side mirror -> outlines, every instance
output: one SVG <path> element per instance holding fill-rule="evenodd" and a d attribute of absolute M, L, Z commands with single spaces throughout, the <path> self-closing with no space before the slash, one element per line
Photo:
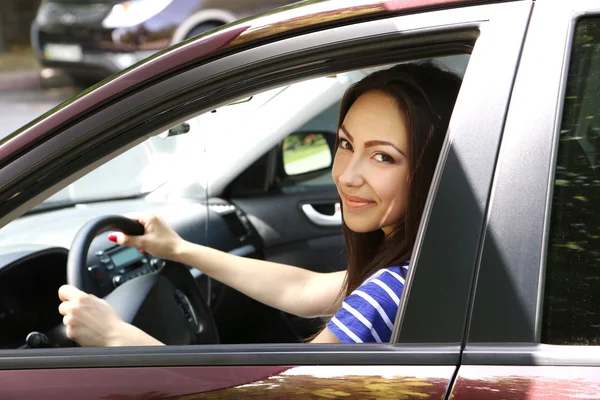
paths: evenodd
<path fill-rule="evenodd" d="M 319 172 L 328 169 L 332 166 L 335 140 L 335 134 L 328 132 L 317 132 L 308 131 L 306 132 L 296 132 L 285 138 L 282 144 L 282 165 L 286 176 L 293 177 L 308 175 L 314 172 Z"/>
<path fill-rule="evenodd" d="M 168 135 L 166 136 L 170 137 L 179 135 L 187 133 L 190 131 L 190 125 L 186 122 L 180 124 L 175 126 L 168 131 Z"/>
<path fill-rule="evenodd" d="M 177 136 L 183 134 L 185 134 L 189 132 L 191 128 L 189 124 L 190 123 L 185 122 L 180 124 L 173 127 L 167 131 L 162 133 L 157 136 L 161 138 L 161 139 L 165 139 L 169 137 Z"/>

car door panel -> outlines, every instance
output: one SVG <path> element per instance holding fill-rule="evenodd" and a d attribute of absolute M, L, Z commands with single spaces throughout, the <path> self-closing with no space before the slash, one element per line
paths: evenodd
<path fill-rule="evenodd" d="M 304 398 L 387 399 L 443 399 L 455 368 L 451 366 L 350 366 L 312 366 L 290 367 L 271 366 L 173 367 L 52 369 L 4 371 L 0 376 L 0 397 L 15 400 L 26 400 L 39 397 L 40 393 L 44 393 L 43 398 L 48 400 L 71 399 L 87 400 L 98 399 L 124 400 L 131 399 L 165 399 L 172 400 L 257 398 L 264 399 L 276 399 L 296 397 Z"/>
<path fill-rule="evenodd" d="M 340 201 L 334 186 L 317 189 L 313 188 L 297 193 L 282 193 L 274 195 L 231 200 L 243 211 L 262 239 L 263 245 L 260 252 L 264 260 L 277 263 L 295 266 L 317 272 L 332 272 L 346 269 L 344 241 L 341 232 L 341 217 L 336 205 Z M 253 342 L 301 342 L 317 332 L 324 326 L 327 320 L 319 318 L 302 318 L 261 304 L 228 287 L 223 287 L 220 305 L 229 307 L 225 314 L 222 307 L 217 314 L 224 315 L 222 324 L 232 325 L 231 316 L 236 315 L 238 320 L 246 318 L 237 311 L 239 304 L 245 304 L 246 315 L 261 315 L 246 321 L 246 326 L 252 329 L 254 335 L 250 336 L 246 335 L 244 339 Z M 314 222 L 310 217 L 324 219 L 325 223 Z M 239 342 L 240 337 L 231 337 L 232 343 Z M 310 211 L 306 214 L 307 206 Z"/>
<path fill-rule="evenodd" d="M 298 193 L 232 199 L 232 202 L 244 212 L 253 226 L 261 237 L 263 242 L 263 254 L 267 260 L 296 266 L 319 272 L 329 272 L 345 269 L 344 254 L 344 246 L 341 229 L 341 218 L 334 206 L 340 202 L 335 187 L 326 187 L 319 190 L 313 189 Z M 329 222 L 322 224 L 316 223 L 310 219 L 317 216 Z M 306 207 L 315 212 L 306 215 Z"/>

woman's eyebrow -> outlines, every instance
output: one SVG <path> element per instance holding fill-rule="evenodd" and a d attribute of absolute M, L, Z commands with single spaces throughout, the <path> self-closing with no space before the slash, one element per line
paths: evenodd
<path fill-rule="evenodd" d="M 393 148 L 404 156 L 407 157 L 405 153 L 392 143 L 388 141 L 380 140 L 373 140 L 365 142 L 364 146 L 367 147 L 371 147 L 379 145 L 385 145 L 393 147 Z"/>
<path fill-rule="evenodd" d="M 397 151 L 403 155 L 404 157 L 408 157 L 405 153 L 392 143 L 388 141 L 378 140 L 373 140 L 365 142 L 365 147 L 370 147 L 380 145 L 387 145 L 392 147 Z M 354 139 L 350 133 L 348 131 L 344 125 L 341 125 L 339 129 L 351 140 L 349 141 L 354 141 Z"/>

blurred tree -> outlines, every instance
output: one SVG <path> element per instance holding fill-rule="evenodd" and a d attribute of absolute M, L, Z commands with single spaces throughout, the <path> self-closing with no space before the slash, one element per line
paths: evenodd
<path fill-rule="evenodd" d="M 10 0 L 0 0 L 0 51 L 10 50 L 11 46 L 25 46 L 29 45 L 30 39 L 29 35 L 31 25 L 34 19 L 41 0 L 20 0 L 16 1 Z"/>
<path fill-rule="evenodd" d="M 2 52 L 6 52 L 8 49 L 7 45 L 6 47 L 6 42 L 4 38 L 3 26 L 4 26 L 2 19 L 2 12 L 0 9 L 0 53 Z"/>

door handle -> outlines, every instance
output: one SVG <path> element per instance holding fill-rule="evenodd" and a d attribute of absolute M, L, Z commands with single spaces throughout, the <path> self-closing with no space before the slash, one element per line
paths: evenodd
<path fill-rule="evenodd" d="M 318 211 L 310 204 L 304 204 L 301 206 L 302 210 L 311 222 L 317 225 L 321 226 L 330 227 L 341 226 L 342 222 L 342 217 L 341 208 L 339 203 L 335 203 L 335 211 L 333 215 L 329 215 L 323 214 Z"/>

